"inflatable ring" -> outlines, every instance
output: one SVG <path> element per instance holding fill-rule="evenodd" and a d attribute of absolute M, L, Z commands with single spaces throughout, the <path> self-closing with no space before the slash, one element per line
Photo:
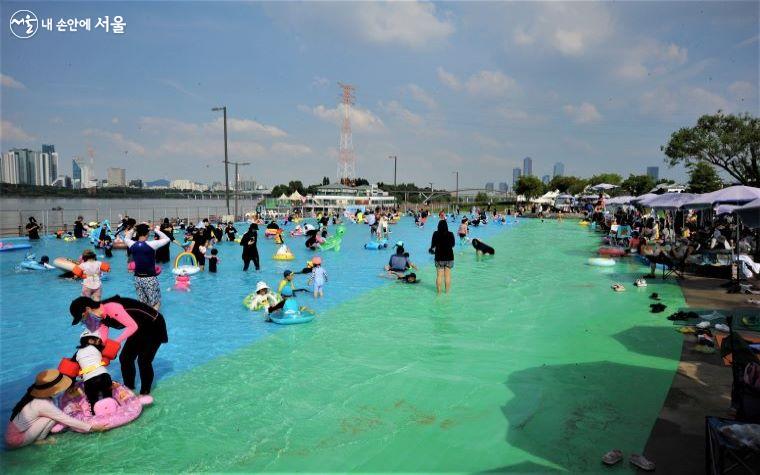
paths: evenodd
<path fill-rule="evenodd" d="M 261 310 L 265 307 L 262 303 L 257 306 L 253 306 L 253 301 L 256 297 L 256 292 L 252 292 L 246 296 L 243 300 L 243 305 L 247 308 L 252 311 L 256 311 Z M 275 296 L 278 300 L 279 303 L 279 296 Z"/>
<path fill-rule="evenodd" d="M 306 309 L 301 309 L 294 298 L 289 298 L 285 303 L 281 311 L 269 315 L 269 318 L 275 323 L 282 325 L 288 325 L 306 323 L 311 322 L 315 317 L 314 312 Z"/>
<path fill-rule="evenodd" d="M 4 243 L 0 242 L 0 252 L 4 252 L 16 250 L 27 249 L 31 248 L 31 244 L 22 244 Z"/>
<path fill-rule="evenodd" d="M 598 249 L 598 253 L 602 256 L 613 256 L 620 257 L 625 255 L 626 251 L 624 248 L 615 246 L 603 246 Z"/>
<path fill-rule="evenodd" d="M 591 224 L 590 223 L 589 221 L 585 221 L 581 220 L 583 221 L 579 221 L 579 225 L 583 226 L 587 226 Z"/>
<path fill-rule="evenodd" d="M 172 273 L 176 275 L 192 275 L 200 272 L 200 268 L 198 265 L 196 257 L 192 253 L 188 252 L 182 252 L 176 256 L 174 263 L 174 267 Z M 190 257 L 192 264 L 190 265 L 188 264 L 180 265 L 180 261 L 185 257 Z"/>
<path fill-rule="evenodd" d="M 59 406 L 64 413 L 76 419 L 86 423 L 104 425 L 110 429 L 122 426 L 136 419 L 141 414 L 142 404 L 139 397 L 122 384 L 114 382 L 112 386 L 112 396 L 116 403 L 116 410 L 108 414 L 93 415 L 90 405 L 84 392 L 84 386 L 82 382 L 77 382 L 61 396 Z"/>
<path fill-rule="evenodd" d="M 132 261 L 128 263 L 127 268 L 128 271 L 133 272 L 135 268 L 135 264 L 134 261 Z M 160 275 L 162 271 L 162 269 L 159 265 L 155 264 L 154 269 L 156 276 Z"/>
<path fill-rule="evenodd" d="M 77 238 L 72 236 L 67 236 L 63 238 L 63 241 L 68 242 L 72 242 L 77 240 Z"/>
<path fill-rule="evenodd" d="M 72 259 L 64 257 L 58 257 L 53 260 L 53 265 L 58 268 L 65 271 L 73 272 L 74 268 L 80 263 Z"/>
<path fill-rule="evenodd" d="M 596 266 L 605 267 L 614 266 L 616 263 L 615 259 L 598 257 L 596 258 L 588 258 L 588 264 L 592 266 Z"/>

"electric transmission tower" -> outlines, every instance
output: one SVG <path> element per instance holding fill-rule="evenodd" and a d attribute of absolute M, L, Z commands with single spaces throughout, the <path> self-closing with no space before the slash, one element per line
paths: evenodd
<path fill-rule="evenodd" d="M 342 102 L 344 111 L 344 115 L 340 135 L 338 165 L 337 176 L 341 183 L 351 185 L 355 175 L 355 166 L 356 160 L 353 147 L 351 126 L 350 121 L 350 109 L 355 101 L 354 91 L 355 87 L 348 84 L 338 83 L 342 90 Z"/>

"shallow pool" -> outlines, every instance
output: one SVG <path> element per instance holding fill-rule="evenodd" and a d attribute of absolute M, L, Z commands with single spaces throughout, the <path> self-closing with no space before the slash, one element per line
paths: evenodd
<path fill-rule="evenodd" d="M 315 323 L 287 328 L 264 323 L 260 316 L 243 308 L 240 302 L 260 278 L 274 286 L 285 268 L 301 268 L 310 254 L 299 237 L 287 240 L 298 258 L 290 264 L 270 260 L 276 246 L 262 239 L 263 272 L 241 272 L 238 244 L 222 243 L 220 273 L 195 276 L 190 293 L 165 292 L 163 310 L 168 322 L 170 343 L 162 347 L 157 358 L 156 404 L 131 425 L 98 435 L 65 434 L 54 447 L 36 447 L 3 454 L 3 469 L 91 471 L 96 460 L 98 471 L 129 470 L 129 461 L 140 460 L 131 470 L 427 471 L 438 470 L 598 470 L 598 458 L 611 446 L 634 451 L 642 448 L 672 379 L 680 349 L 680 338 L 662 315 L 648 313 L 648 293 L 659 292 L 670 307 L 683 306 L 680 290 L 670 282 L 639 290 L 629 284 L 644 268 L 632 262 L 605 269 L 587 266 L 586 259 L 598 244 L 598 236 L 570 221 L 561 223 L 522 219 L 518 224 L 473 228 L 473 233 L 498 249 L 495 257 L 477 260 L 469 246 L 457 250 L 453 294 L 436 297 L 431 257 L 426 252 L 433 226 L 418 230 L 409 219 L 393 226 L 392 242 L 401 238 L 421 269 L 422 283 L 410 287 L 377 277 L 392 251 L 364 251 L 368 227 L 350 224 L 341 251 L 322 253 L 330 279 L 323 300 L 298 297 L 320 313 Z M 73 352 L 80 329 L 69 325 L 68 302 L 79 293 L 79 284 L 44 274 L 14 270 L 23 253 L 0 253 L 2 316 L 0 322 L 2 409 L 6 415 L 36 371 L 53 365 Z M 104 294 L 134 295 L 121 251 L 115 251 L 112 276 Z M 38 254 L 76 256 L 86 244 L 44 240 L 33 249 Z M 626 293 L 612 293 L 609 283 L 619 280 L 629 285 Z M 162 289 L 171 287 L 172 275 L 168 271 L 161 275 Z M 108 451 L 104 460 L 87 448 Z"/>

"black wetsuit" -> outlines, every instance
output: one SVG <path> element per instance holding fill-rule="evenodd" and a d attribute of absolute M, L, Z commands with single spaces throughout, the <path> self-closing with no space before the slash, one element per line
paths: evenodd
<path fill-rule="evenodd" d="M 83 237 L 84 235 L 84 226 L 82 222 L 78 220 L 74 222 L 74 227 L 73 231 L 74 237 L 78 239 Z"/>
<path fill-rule="evenodd" d="M 234 226 L 230 225 L 228 225 L 225 230 L 225 232 L 227 235 L 229 241 L 235 241 L 236 234 L 237 230 Z"/>
<path fill-rule="evenodd" d="M 250 262 L 253 261 L 256 270 L 260 270 L 259 253 L 258 255 L 257 242 L 258 240 L 257 231 L 253 230 L 245 233 L 241 239 L 240 244 L 243 248 L 242 257 L 244 264 L 243 270 L 247 272 Z"/>
<path fill-rule="evenodd" d="M 134 364 L 137 359 L 141 382 L 140 394 L 150 394 L 154 376 L 152 362 L 161 344 L 169 342 L 165 321 L 163 315 L 152 307 L 137 300 L 116 295 L 102 301 L 102 303 L 114 302 L 123 306 L 126 311 L 138 326 L 138 330 L 125 341 L 119 357 L 124 385 L 134 390 L 136 373 Z M 107 317 L 101 320 L 102 324 L 110 328 L 123 329 L 123 325 L 113 318 Z"/>

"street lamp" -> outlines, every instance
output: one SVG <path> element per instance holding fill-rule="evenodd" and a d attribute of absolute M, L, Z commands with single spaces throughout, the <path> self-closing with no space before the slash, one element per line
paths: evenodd
<path fill-rule="evenodd" d="M 251 165 L 251 162 L 228 162 L 235 165 L 235 188 L 234 205 L 234 209 L 235 213 L 233 219 L 234 222 L 237 218 L 238 214 L 238 203 L 239 185 L 239 181 L 238 166 L 244 166 Z"/>
<path fill-rule="evenodd" d="M 218 112 L 219 111 L 223 111 L 224 135 L 224 153 L 225 175 L 225 191 L 226 207 L 228 216 L 230 212 L 229 197 L 228 158 L 227 128 L 227 110 L 226 106 L 212 108 L 212 111 Z"/>
<path fill-rule="evenodd" d="M 395 160 L 394 161 L 394 191 L 396 191 L 395 189 L 397 185 L 397 156 L 394 155 L 387 158 Z"/>

